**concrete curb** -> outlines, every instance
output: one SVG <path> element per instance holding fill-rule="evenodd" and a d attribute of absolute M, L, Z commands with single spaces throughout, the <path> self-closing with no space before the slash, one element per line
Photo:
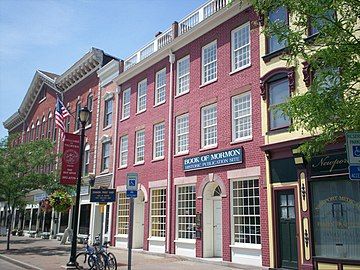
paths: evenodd
<path fill-rule="evenodd" d="M 32 270 L 43 270 L 43 269 L 23 262 L 12 258 L 4 255 L 0 254 L 0 260 L 3 260 L 13 264 L 21 267 L 25 269 Z"/>
<path fill-rule="evenodd" d="M 147 255 L 151 255 L 160 257 L 169 258 L 173 258 L 177 259 L 181 261 L 189 261 L 198 262 L 202 263 L 228 267 L 235 268 L 242 270 L 263 270 L 270 269 L 267 267 L 259 267 L 247 265 L 238 264 L 233 262 L 221 261 L 217 261 L 209 260 L 205 258 L 192 257 L 188 257 L 174 254 L 152 252 L 144 250 L 133 249 L 132 251 L 135 253 L 139 253 Z M 109 250 L 126 250 L 128 249 L 120 248 L 115 248 L 113 247 Z"/>

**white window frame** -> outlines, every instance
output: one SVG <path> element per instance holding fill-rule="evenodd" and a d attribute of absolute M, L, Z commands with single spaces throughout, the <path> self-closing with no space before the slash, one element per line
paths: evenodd
<path fill-rule="evenodd" d="M 217 103 L 213 103 L 213 104 L 206 106 L 202 107 L 201 110 L 201 148 L 212 148 L 217 146 L 218 133 L 217 130 Z M 204 126 L 204 112 L 206 109 L 210 109 L 212 108 L 215 107 L 216 109 L 216 123 L 208 126 Z M 216 138 L 215 140 L 216 142 L 212 144 L 205 144 L 205 129 L 207 129 L 215 126 L 216 128 Z"/>
<path fill-rule="evenodd" d="M 123 120 L 129 118 L 130 116 L 130 106 L 131 92 L 131 88 L 128 88 L 123 91 L 122 100 L 122 115 L 121 119 Z M 129 94 L 129 98 L 128 102 L 125 103 L 125 95 Z"/>
<path fill-rule="evenodd" d="M 112 126 L 113 107 L 113 99 L 111 98 L 104 100 L 104 119 L 103 128 L 106 128 Z M 111 120 L 108 119 L 111 118 Z M 111 107 L 110 105 L 111 103 Z"/>
<path fill-rule="evenodd" d="M 246 92 L 239 95 L 233 96 L 231 100 L 232 112 L 232 141 L 235 142 L 251 139 L 252 137 L 252 105 L 251 92 L 249 91 L 250 92 Z M 249 96 L 249 103 L 250 103 L 249 107 L 250 113 L 245 115 L 240 116 L 237 118 L 235 118 L 235 100 L 241 99 L 248 96 Z M 237 138 L 236 129 L 236 121 L 238 121 L 238 120 L 247 118 L 249 117 L 250 119 L 250 134 L 246 136 L 238 137 Z"/>
<path fill-rule="evenodd" d="M 176 186 L 176 235 L 175 239 L 181 239 L 187 241 L 195 241 L 195 235 L 194 237 L 195 231 L 195 227 L 196 209 L 196 188 L 195 184 L 190 184 L 192 185 L 180 185 Z M 191 238 L 180 238 L 179 235 L 179 198 L 178 193 L 179 195 L 179 189 L 182 188 L 186 187 L 190 187 L 190 186 L 194 187 L 194 195 L 195 193 L 194 204 L 195 214 L 193 215 L 181 215 L 182 217 L 193 218 L 194 218 L 194 223 L 192 223 L 194 226 L 194 230 L 193 237 Z M 189 194 L 191 193 L 186 193 Z"/>
<path fill-rule="evenodd" d="M 155 76 L 156 77 L 155 86 L 155 90 L 154 105 L 157 106 L 166 102 L 166 68 L 163 68 L 163 69 L 157 72 Z M 158 84 L 162 82 L 159 79 L 160 75 L 161 77 L 163 73 L 164 75 L 164 80 L 163 84 L 160 85 Z M 161 100 L 158 98 L 161 97 L 163 96 L 163 99 Z"/>
<path fill-rule="evenodd" d="M 135 136 L 135 142 L 136 140 L 135 149 L 135 164 L 143 164 L 145 160 L 145 129 L 141 129 L 141 130 L 136 131 Z M 143 133 L 143 141 L 141 145 L 139 145 L 138 137 L 140 133 Z M 139 152 L 138 154 L 140 148 L 143 148 L 143 153 L 142 160 L 138 160 L 139 158 Z"/>
<path fill-rule="evenodd" d="M 128 235 L 128 231 L 129 211 L 129 200 L 126 196 L 126 193 L 124 192 L 117 192 L 117 227 L 116 225 L 117 231 L 117 235 L 127 236 Z M 127 221 L 121 222 L 124 224 L 120 229 L 119 220 L 121 216 L 123 218 Z M 121 199 L 124 200 L 121 204 L 120 202 L 120 194 L 122 197 Z M 120 209 L 121 206 L 125 206 L 125 209 Z M 119 214 L 120 211 L 122 211 L 122 215 Z M 118 232 L 122 229 L 121 233 Z"/>
<path fill-rule="evenodd" d="M 101 160 L 101 171 L 109 170 L 110 166 L 110 154 L 111 150 L 110 148 L 111 144 L 110 141 L 106 141 L 102 143 L 102 147 Z M 105 155 L 105 147 L 107 146 L 109 147 L 108 154 L 109 155 Z M 105 169 L 105 161 L 107 161 L 107 166 Z"/>
<path fill-rule="evenodd" d="M 83 172 L 83 176 L 85 176 L 89 175 L 89 171 L 90 155 L 90 145 L 88 144 L 86 144 L 84 151 L 84 159 Z M 88 166 L 87 170 L 88 170 L 86 173 L 86 166 Z"/>
<path fill-rule="evenodd" d="M 203 47 L 202 48 L 202 83 L 203 85 L 206 84 L 213 82 L 217 80 L 217 40 L 215 40 L 211 42 Z M 205 63 L 205 58 L 204 56 L 205 50 L 213 46 L 215 45 L 215 60 L 210 61 L 212 62 Z M 205 70 L 206 66 L 210 65 L 214 64 L 212 63 L 215 63 L 215 77 L 207 80 L 205 76 Z"/>
<path fill-rule="evenodd" d="M 232 68 L 232 72 L 235 72 L 243 69 L 250 66 L 251 64 L 251 34 L 250 23 L 248 22 L 232 30 L 231 35 L 231 54 Z M 241 47 L 235 49 L 235 34 L 245 29 L 243 28 L 248 28 L 249 36 L 249 43 L 246 44 L 241 46 Z M 238 51 L 245 49 L 247 46 L 248 48 L 248 52 L 249 56 L 248 59 L 248 63 L 240 66 L 236 67 L 235 58 L 235 52 Z"/>
<path fill-rule="evenodd" d="M 137 100 L 137 113 L 140 113 L 146 111 L 147 95 L 147 79 L 144 79 L 138 83 Z M 144 93 L 141 93 L 140 90 L 142 90 L 142 87 L 146 87 L 143 89 L 145 89 Z"/>
<path fill-rule="evenodd" d="M 153 159 L 155 160 L 159 159 L 163 159 L 165 154 L 165 122 L 161 122 L 153 126 Z M 158 136 L 161 136 L 156 132 L 162 132 L 162 138 Z M 160 149 L 160 153 L 158 153 L 158 146 Z M 160 130 L 158 129 L 162 129 L 162 131 Z"/>
<path fill-rule="evenodd" d="M 177 83 L 176 92 L 176 96 L 180 96 L 189 92 L 190 90 L 190 55 L 188 55 L 182 58 L 177 61 Z M 179 68 L 180 64 L 185 61 L 189 61 L 188 68 L 188 72 L 180 76 L 179 73 L 180 69 Z M 184 77 L 188 77 L 187 80 L 188 80 L 187 89 L 184 90 L 180 89 L 180 80 L 186 78 Z"/>
<path fill-rule="evenodd" d="M 127 167 L 128 159 L 128 135 L 123 135 L 120 139 L 120 154 L 119 158 L 120 168 L 123 168 Z M 125 138 L 127 142 L 126 145 L 126 150 L 124 147 L 124 142 Z M 124 164 L 122 163 L 123 159 L 124 156 L 125 162 Z"/>
<path fill-rule="evenodd" d="M 176 154 L 180 154 L 184 153 L 184 154 L 189 152 L 189 115 L 190 114 L 186 113 L 176 117 L 176 129 L 175 148 L 176 148 L 175 151 Z M 187 118 L 187 131 L 180 133 L 179 122 L 185 118 Z M 185 149 L 179 149 L 183 147 L 183 146 L 179 144 L 183 139 L 184 135 L 187 142 Z"/>
<path fill-rule="evenodd" d="M 166 198 L 167 194 L 165 186 L 161 188 L 156 188 L 150 189 L 150 209 L 149 230 L 149 236 L 152 238 L 161 239 L 165 239 L 166 231 Z M 158 197 L 164 197 L 162 201 L 155 202 L 161 206 L 155 209 L 153 204 L 155 204 L 154 200 L 154 196 L 153 192 L 157 191 L 161 191 L 160 190 L 164 191 L 163 195 L 157 196 Z M 153 234 L 153 224 L 156 224 L 164 227 L 164 230 L 158 230 L 160 231 L 157 233 Z M 164 214 L 158 213 L 157 215 L 153 215 L 153 210 L 162 211 L 164 212 Z M 163 236 L 158 236 L 162 234 L 161 232 L 163 231 Z M 165 222 L 161 222 L 161 219 L 165 220 L 163 221 Z"/>
<path fill-rule="evenodd" d="M 261 212 L 260 203 L 260 179 L 257 177 L 248 177 L 244 178 L 241 178 L 231 179 L 230 184 L 231 191 L 230 194 L 231 203 L 230 201 L 231 208 L 230 206 L 231 224 L 231 245 L 238 247 L 246 248 L 261 249 L 261 232 L 259 232 L 260 239 L 260 243 L 249 243 L 235 242 L 235 223 L 234 216 L 235 218 L 234 207 L 234 198 L 233 194 L 234 188 L 234 182 L 241 181 L 250 181 L 257 180 L 258 182 L 258 186 L 259 210 L 259 214 L 257 215 L 251 215 L 252 218 L 253 217 L 259 217 L 259 221 L 261 221 L 260 218 L 260 210 Z M 261 229 L 261 225 L 259 222 L 259 229 Z"/>

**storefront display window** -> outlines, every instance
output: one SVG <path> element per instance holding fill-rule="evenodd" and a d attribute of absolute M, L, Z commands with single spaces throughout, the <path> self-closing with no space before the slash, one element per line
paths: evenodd
<path fill-rule="evenodd" d="M 327 180 L 315 181 L 311 183 L 312 209 L 312 217 L 313 239 L 315 252 L 315 256 L 331 258 L 352 259 L 360 259 L 360 182 L 352 181 L 345 179 L 339 180 Z"/>
<path fill-rule="evenodd" d="M 88 235 L 89 233 L 90 220 L 90 216 L 91 204 L 84 204 L 82 205 L 81 206 L 80 211 L 79 230 L 79 234 L 83 234 Z"/>

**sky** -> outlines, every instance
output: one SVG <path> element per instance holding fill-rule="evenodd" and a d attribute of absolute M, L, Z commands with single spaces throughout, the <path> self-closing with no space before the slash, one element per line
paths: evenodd
<path fill-rule="evenodd" d="M 60 1 L 40 0 L 0 0 L 0 138 L 6 137 L 7 132 L 2 123 L 18 109 L 29 87 L 36 70 L 44 70 L 58 74 L 62 73 L 78 60 L 93 47 L 101 49 L 107 53 L 124 60 L 152 40 L 157 32 L 167 30 L 174 21 L 179 21 L 203 4 L 207 0 L 64 0 Z"/>

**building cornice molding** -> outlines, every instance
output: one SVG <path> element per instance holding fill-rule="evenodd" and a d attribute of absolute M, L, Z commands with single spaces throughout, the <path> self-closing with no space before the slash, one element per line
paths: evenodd
<path fill-rule="evenodd" d="M 119 65 L 119 61 L 114 59 L 112 60 L 104 66 L 100 68 L 97 72 L 100 82 L 99 82 L 101 87 L 102 87 L 112 82 L 112 80 L 116 78 L 119 74 L 120 67 Z"/>

